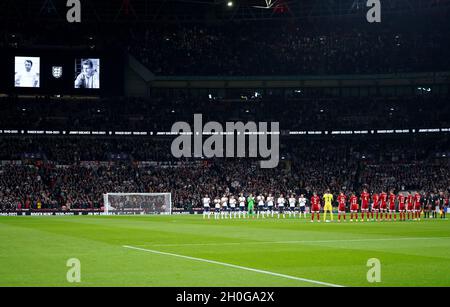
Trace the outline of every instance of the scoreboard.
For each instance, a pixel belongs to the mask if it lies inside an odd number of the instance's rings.
[[[108,52],[93,50],[81,50],[64,48],[58,49],[5,49],[0,51],[0,92],[8,94],[51,95],[81,95],[110,96],[123,94],[124,74],[124,55],[119,51]]]

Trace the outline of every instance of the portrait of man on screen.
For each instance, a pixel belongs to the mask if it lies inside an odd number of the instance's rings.
[[[36,88],[40,87],[40,59],[33,57],[15,57],[15,87],[25,87]]]
[[[80,65],[76,65],[76,77],[74,86],[78,89],[100,89],[100,74],[99,69],[100,63],[99,59],[84,59],[79,62]]]

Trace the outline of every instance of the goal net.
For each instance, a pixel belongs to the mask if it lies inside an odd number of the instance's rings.
[[[136,214],[171,214],[172,205],[171,200],[171,193],[108,193],[103,195],[104,199],[104,213],[107,215]]]

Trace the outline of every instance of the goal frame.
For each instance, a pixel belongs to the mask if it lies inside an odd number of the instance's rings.
[[[167,214],[168,215],[172,215],[172,202],[171,193],[167,192],[151,193],[119,193],[115,192],[113,193],[104,193],[103,195],[104,205],[104,209],[103,214],[106,215],[110,215],[109,204],[108,200],[108,196],[156,196],[160,196],[169,195],[169,210]]]

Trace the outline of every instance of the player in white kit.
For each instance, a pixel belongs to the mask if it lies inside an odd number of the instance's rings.
[[[222,220],[224,217],[225,219],[229,217],[227,216],[228,210],[228,198],[225,193],[221,199],[221,203],[222,207],[221,216]]]
[[[219,199],[218,195],[214,200],[215,211],[214,212],[214,218],[217,219],[220,217],[221,207],[220,197]]]
[[[294,219],[296,214],[295,208],[296,204],[296,199],[293,193],[289,199],[288,198],[289,206],[289,218],[293,215],[294,215]]]
[[[274,215],[274,198],[270,192],[267,198],[267,216],[268,216],[270,212],[272,218]]]
[[[258,195],[256,199],[257,201],[257,217],[258,219],[260,215],[260,213],[263,218],[264,216],[264,199],[265,199],[263,195],[261,194]]]
[[[299,206],[299,217],[300,219],[303,212],[304,218],[306,218],[306,203],[307,201],[303,194],[301,194],[298,200]]]
[[[203,214],[203,219],[207,218],[205,217],[207,216],[209,220],[210,216],[210,201],[211,201],[207,194],[205,197],[203,199],[203,205],[204,209]]]
[[[240,219],[242,213],[242,217],[245,218],[245,211],[246,213],[245,202],[246,200],[242,193],[240,193],[240,195],[238,199],[239,203],[239,211],[238,215]]]
[[[282,213],[283,214],[283,218],[285,218],[285,197],[284,199],[283,194],[280,194],[280,196],[277,200],[278,208],[278,218],[280,218],[280,214]]]
[[[230,208],[230,212],[229,216],[231,220],[232,217],[236,218],[236,200],[233,195],[231,195],[229,201]]]

